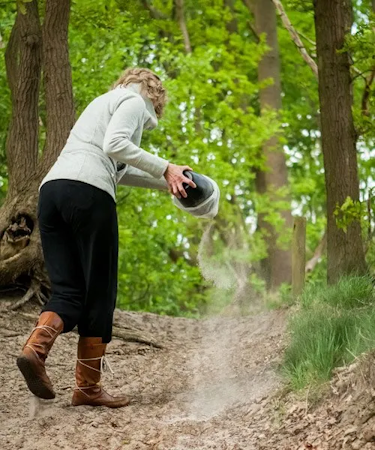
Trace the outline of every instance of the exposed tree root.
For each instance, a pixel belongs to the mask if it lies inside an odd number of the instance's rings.
[[[23,297],[14,304],[12,304],[9,308],[9,310],[13,311],[21,307],[35,297],[41,305],[44,305],[47,299],[41,291],[41,284],[34,280],[33,279],[29,288]]]
[[[4,260],[0,260],[0,286],[5,286],[13,284],[22,276],[27,275],[31,278],[34,278],[33,274],[40,273],[39,278],[42,278],[43,268],[43,262],[42,251],[40,243],[37,239],[34,239],[34,232],[31,237],[29,245],[16,254]]]
[[[44,268],[43,257],[36,212],[36,205],[38,194],[36,186],[32,185],[30,189],[13,196],[8,196],[0,211],[0,287],[6,287],[16,284],[21,284],[27,288],[30,286],[31,280],[36,279],[36,280],[43,279],[43,284],[48,284],[48,279],[44,273]]]
[[[114,325],[113,330],[113,334],[112,332],[113,337],[119,338],[127,342],[134,342],[151,346],[163,350],[164,346],[157,342],[150,336],[141,332],[136,329],[119,327]],[[26,313],[21,312],[20,314],[26,317],[35,321],[38,319],[38,315]],[[74,330],[72,331],[76,333],[78,331]],[[10,308],[13,310],[16,308]]]
[[[33,286],[30,286],[30,287],[24,296],[18,301],[14,304],[9,307],[9,310],[13,310],[13,311],[19,308],[25,304],[34,296],[35,292],[35,290]]]
[[[27,288],[21,284],[16,284],[6,287],[0,287],[0,293],[2,294],[14,291],[18,291],[20,290],[27,291]]]
[[[46,303],[48,299],[46,295],[50,289],[49,280],[44,268],[41,244],[37,226],[34,226],[31,236],[20,234],[20,239],[16,239],[17,235],[13,235],[14,242],[7,237],[7,244],[14,245],[18,252],[4,259],[2,258],[9,255],[9,247],[3,246],[8,251],[0,253],[0,286],[4,286],[5,289],[15,284],[23,287],[26,291],[25,295],[19,300],[9,307],[9,310],[15,310],[21,307],[29,301],[35,298],[41,306]],[[18,246],[19,242],[25,243],[27,241],[27,246]],[[19,231],[19,227],[14,227]],[[5,232],[2,241],[4,241]]]
[[[32,230],[29,226],[28,221],[26,216],[20,216],[9,225],[5,231],[0,242],[0,249],[1,259],[5,260],[17,254],[29,244],[30,237]]]
[[[112,333],[113,337],[121,338],[125,341],[130,342],[136,342],[148,345],[156,348],[163,349],[164,347],[158,343],[149,336],[135,329],[126,328],[126,329],[123,328],[113,327],[113,331]]]

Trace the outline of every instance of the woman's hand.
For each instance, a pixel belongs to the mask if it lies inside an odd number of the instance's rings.
[[[181,196],[185,198],[187,197],[187,193],[183,187],[183,183],[187,184],[193,188],[196,188],[196,184],[182,173],[187,170],[190,171],[194,170],[187,166],[181,166],[169,163],[169,164],[165,173],[164,172],[164,176],[168,184],[169,192],[176,196],[177,198],[181,198]]]

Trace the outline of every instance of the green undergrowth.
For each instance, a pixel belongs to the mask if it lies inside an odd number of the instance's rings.
[[[291,288],[290,284],[282,284],[278,290],[274,292],[267,292],[264,296],[264,303],[266,308],[272,310],[276,310],[280,309],[289,308],[295,303],[292,295]]]
[[[371,349],[375,348],[375,298],[373,285],[370,277],[357,277],[342,278],[336,285],[330,286],[319,284],[312,284],[307,286],[289,323],[290,341],[285,353],[282,369],[293,389],[297,390],[309,386],[316,386],[330,379],[333,369],[351,362],[360,354]]]

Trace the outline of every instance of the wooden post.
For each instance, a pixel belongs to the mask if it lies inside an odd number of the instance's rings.
[[[292,294],[294,299],[300,296],[303,290],[305,281],[305,274],[306,252],[306,218],[300,217],[295,217],[294,222],[293,231],[292,254]]]

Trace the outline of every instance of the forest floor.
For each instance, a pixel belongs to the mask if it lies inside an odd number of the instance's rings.
[[[107,371],[103,378],[104,385],[109,392],[131,394],[131,406],[116,410],[69,405],[73,386],[77,333],[69,333],[58,338],[47,361],[47,368],[58,396],[51,402],[46,402],[33,419],[29,414],[29,394],[15,364],[15,360],[34,323],[38,310],[28,305],[20,311],[10,313],[5,311],[8,302],[0,300],[0,372],[1,392],[0,415],[0,449],[49,450],[61,449],[78,450],[84,449],[97,450],[153,450],[224,449],[229,450],[274,449],[283,450],[306,449],[375,449],[375,407],[372,370],[375,358],[372,354],[348,368],[338,371],[322,400],[313,406],[307,393],[303,397],[287,392],[277,371],[285,341],[286,310],[265,312],[243,318],[230,318],[226,317],[198,320],[115,311],[116,330],[132,327],[146,333],[164,347],[160,349],[135,342],[127,342],[115,337],[108,347],[108,358],[115,373],[113,380]]]

